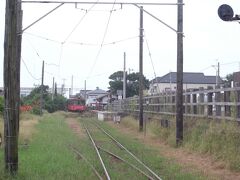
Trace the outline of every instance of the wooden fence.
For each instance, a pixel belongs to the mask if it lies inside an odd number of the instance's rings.
[[[183,95],[184,116],[206,118],[218,119],[233,120],[240,121],[240,87],[235,87],[233,88],[205,89],[201,88],[197,89],[190,89],[184,92]],[[152,96],[144,96],[144,113],[160,114],[165,115],[176,115],[176,92],[165,92],[158,95]],[[108,108],[113,111],[130,113],[139,111],[139,100],[137,96],[132,98],[128,98],[124,100],[119,100],[109,104]]]

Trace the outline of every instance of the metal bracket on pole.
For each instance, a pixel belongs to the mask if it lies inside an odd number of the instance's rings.
[[[183,32],[179,32],[175,29],[166,23],[155,16],[149,12],[144,9],[143,10],[144,12],[152,17],[167,27],[173,31],[178,34],[183,34]],[[132,4],[135,6],[139,8],[140,10],[141,7],[136,4]],[[183,37],[185,37],[184,34]]]
[[[41,17],[32,23],[22,30],[22,33],[26,30],[31,27],[38,22],[48,15],[50,14],[57,9],[63,5],[65,3],[62,3],[56,7]]]

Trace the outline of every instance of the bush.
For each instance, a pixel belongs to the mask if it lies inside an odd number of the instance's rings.
[[[58,96],[55,96],[53,100],[49,99],[45,102],[45,109],[50,113],[52,113],[58,110],[65,110],[66,104],[66,98],[60,95],[56,95]]]
[[[39,107],[33,107],[32,112],[33,114],[37,115],[41,115],[41,111]]]

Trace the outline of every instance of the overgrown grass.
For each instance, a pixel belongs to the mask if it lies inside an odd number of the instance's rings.
[[[0,113],[0,132],[3,136],[3,117]]]
[[[92,162],[98,171],[103,175],[103,171],[98,161],[95,153],[87,136],[85,135],[78,136],[69,128],[64,119],[68,116],[66,113],[45,114],[37,124],[34,120],[36,116],[29,116],[25,114],[21,116],[22,122],[21,126],[26,125],[24,129],[20,129],[21,139],[19,147],[19,169],[18,174],[14,179],[51,179],[97,179],[95,175],[85,161],[74,154],[69,148],[69,144],[75,145],[88,160]],[[195,124],[189,125],[185,134],[185,138],[186,142],[184,146],[190,149],[196,150],[202,153],[214,153],[216,149],[222,149],[217,145],[207,146],[204,140],[210,144],[216,139],[223,145],[225,150],[228,149],[228,151],[220,152],[215,156],[222,159],[231,153],[236,157],[240,155],[234,154],[239,146],[239,138],[236,126],[231,126],[227,123],[223,124],[207,124]],[[106,129],[132,152],[164,179],[177,179],[183,180],[194,179],[205,179],[205,177],[195,173],[189,173],[184,170],[178,165],[169,160],[164,158],[159,155],[159,151],[152,147],[145,145],[135,138],[121,132],[118,129],[112,128],[106,123],[100,123]],[[102,153],[111,171],[111,177],[114,179],[144,179],[143,176],[136,175],[127,165],[123,164],[103,153]],[[172,143],[175,136],[174,125],[171,125],[170,128],[161,128],[159,121],[151,121],[147,127],[147,133],[150,133],[152,137],[161,139],[168,143]],[[110,142],[105,140],[105,135],[93,130],[93,136],[98,138],[97,143],[111,149]],[[0,179],[13,179],[5,174],[4,175],[3,149],[0,149]],[[138,125],[137,121],[125,118],[120,124],[137,130]],[[27,146],[20,146],[25,139],[28,139]],[[83,117],[84,122],[93,121],[89,118]],[[234,168],[237,169],[239,159],[235,158],[236,162]],[[126,156],[118,149],[123,157]],[[220,128],[225,130],[219,131]]]
[[[212,121],[207,120],[185,119],[184,122],[184,140],[183,147],[189,150],[201,153],[202,154],[207,154],[213,156],[216,160],[220,160],[225,162],[226,166],[230,169],[236,171],[240,171],[240,128],[238,124],[230,121],[226,121],[218,122],[211,120]],[[151,120],[147,125],[147,133],[154,139],[158,139],[170,145],[171,146],[175,146],[175,122],[169,118],[170,122],[170,128],[165,128],[161,127],[159,120]],[[128,117],[123,119],[121,123],[125,126],[130,127],[134,129],[137,125],[137,121],[132,118]]]
[[[156,148],[145,145],[138,140],[134,136],[132,137],[119,131],[118,129],[112,128],[106,123],[99,124],[105,129],[121,143],[126,147],[147,165],[154,171],[163,179],[180,179],[184,180],[191,179],[205,179],[204,177],[198,174],[194,174],[187,172],[180,168],[180,166],[169,160],[161,156],[159,152]],[[106,136],[102,133],[98,131],[97,132],[93,131],[92,134],[97,140],[98,144],[115,153],[116,153],[133,164],[134,164],[140,168],[142,168],[136,161],[130,158],[128,154],[124,151],[118,148],[114,148],[111,142],[105,140]],[[142,175],[136,174],[134,176],[132,169],[127,166],[122,166],[118,164],[115,165],[110,158],[108,161],[111,165],[111,172],[117,171],[113,175],[113,179],[124,179],[123,176],[126,179],[146,179]],[[130,123],[132,126],[125,122],[128,126],[128,128],[132,128],[136,127],[135,121]],[[126,173],[125,177],[124,175],[119,177],[119,170]],[[88,122],[91,120],[87,120]]]
[[[15,179],[53,179],[94,179],[95,177],[92,172],[86,164],[82,161],[78,161],[75,156],[73,152],[69,149],[68,144],[78,144],[79,140],[73,133],[65,123],[63,117],[55,114],[51,116],[49,115],[43,117],[43,118],[36,127],[37,132],[33,134],[32,140],[27,146],[19,147],[19,169],[18,174]],[[0,174],[2,179],[13,179],[7,175],[3,175],[4,173],[3,150],[0,150]]]
[[[240,171],[240,127],[236,123],[230,122],[213,122],[215,121],[207,122],[203,120],[201,121],[197,121],[194,127],[190,130],[185,133],[185,146],[193,150],[197,151],[201,153],[206,153],[212,155],[217,159],[223,160],[229,168],[233,170]]]

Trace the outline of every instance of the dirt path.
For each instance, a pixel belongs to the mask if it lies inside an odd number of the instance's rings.
[[[67,117],[66,122],[73,131],[77,136],[85,136],[84,132],[82,128],[77,120],[73,118],[68,118]]]
[[[182,166],[184,171],[191,172],[198,172],[204,175],[209,178],[207,179],[226,180],[240,180],[240,173],[233,172],[226,168],[225,164],[222,162],[216,161],[210,156],[205,156],[195,153],[189,152],[182,148],[178,148],[178,149],[170,147],[162,142],[155,140],[148,136],[145,136],[132,129],[124,127],[118,124],[112,123],[114,122],[109,122],[109,123],[112,127],[117,128],[123,133],[128,134],[133,137],[135,137],[143,143],[148,144],[157,148],[161,154],[162,156],[166,157],[172,161],[176,162]]]
[[[240,173],[236,173],[231,171],[225,167],[224,163],[218,161],[214,161],[213,157],[207,156],[203,156],[199,154],[189,152],[182,148],[177,149],[170,147],[159,141],[153,139],[147,136],[144,137],[142,134],[140,134],[136,131],[111,122],[108,123],[112,126],[112,127],[117,128],[123,133],[128,134],[133,137],[137,138],[139,140],[143,143],[148,144],[157,148],[158,148],[162,156],[166,157],[171,161],[175,162],[181,165],[182,166],[184,171],[189,172],[198,172],[204,175],[209,178],[207,179],[226,180],[240,180]],[[66,122],[73,131],[73,132],[79,136],[85,136],[84,130],[83,130],[78,121],[74,118],[68,118],[67,117]]]

